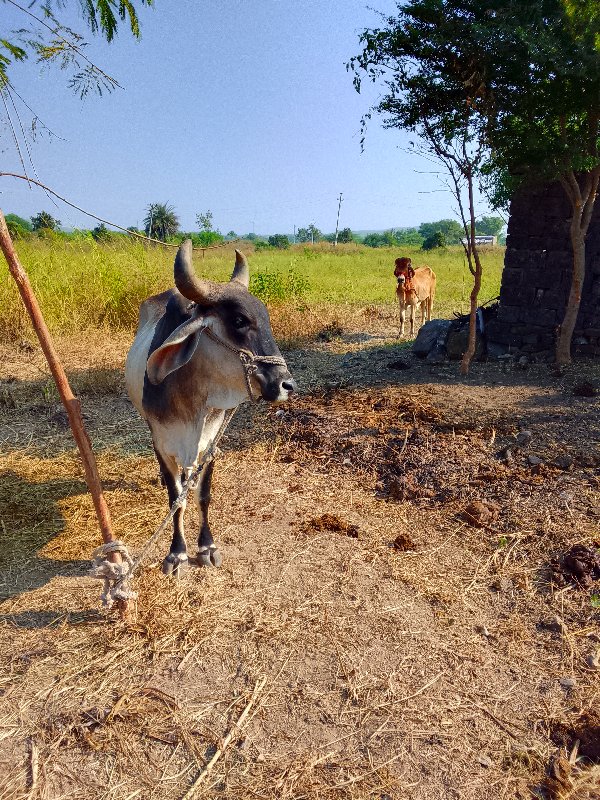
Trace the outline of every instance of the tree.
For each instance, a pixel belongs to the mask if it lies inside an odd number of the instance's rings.
[[[13,63],[33,57],[41,64],[55,64],[70,73],[69,86],[82,97],[92,89],[101,94],[103,90],[111,90],[119,85],[116,80],[90,61],[85,52],[86,43],[81,35],[68,27],[60,20],[60,11],[65,4],[64,0],[46,0],[38,17],[34,12],[31,3],[20,9],[23,13],[23,26],[0,40],[0,90],[13,94],[13,87],[8,74]],[[93,0],[82,0],[78,4],[84,22],[93,34],[101,34],[109,43],[113,40],[121,23],[126,23],[134,37],[140,38],[139,18],[134,3],[128,0]],[[155,0],[140,0],[141,5],[151,6]]]
[[[91,231],[92,238],[97,242],[101,243],[110,241],[113,237],[112,233],[103,222],[97,226]]]
[[[363,244],[369,247],[376,248],[385,246],[385,239],[381,234],[377,233],[371,233],[366,235],[363,239]]]
[[[289,248],[290,244],[289,240],[287,236],[282,234],[277,234],[268,237],[268,243],[269,245],[278,249],[285,249]]]
[[[396,231],[395,236],[397,245],[402,246],[415,246],[420,247],[423,243],[424,239],[420,232],[415,228],[404,228]]]
[[[378,79],[384,67],[400,77],[390,94],[409,88],[416,91],[419,83],[427,96],[417,108],[450,120],[468,112],[471,118],[471,144],[477,142],[482,149],[477,171],[488,176],[488,188],[497,209],[508,202],[517,188],[526,183],[559,181],[571,204],[570,235],[573,258],[572,278],[564,317],[556,343],[556,360],[560,365],[570,362],[570,344],[578,313],[585,274],[586,238],[600,181],[600,7],[595,0],[529,0],[520,4],[507,0],[411,0],[399,8],[399,17],[387,19],[388,29],[363,34],[364,52],[353,63],[370,71],[369,76]],[[405,126],[414,131],[420,117],[406,114]]]
[[[504,226],[504,221],[502,217],[492,216],[483,216],[477,220],[476,225],[477,233],[486,235],[499,237]]]
[[[146,216],[143,222],[146,235],[150,237],[164,241],[170,236],[174,235],[179,230],[179,221],[177,217],[173,206],[167,204],[153,203],[148,206]]]
[[[347,227],[339,231],[338,236],[338,240],[337,238],[338,243],[351,243],[354,239],[352,231],[349,227]]]
[[[14,223],[18,225],[25,230],[30,232],[33,230],[32,223],[16,214],[12,213],[5,214],[5,219],[7,223]]]
[[[202,231],[209,232],[213,231],[213,215],[212,211],[208,210],[204,213],[200,212],[196,215],[196,221],[199,227]]]
[[[586,239],[600,181],[600,8],[594,0],[546,0],[515,5],[510,16],[503,3],[487,24],[487,41],[494,41],[494,52],[498,51],[490,65],[491,53],[482,52],[478,69],[487,70],[481,90],[494,99],[494,108],[489,120],[488,135],[491,146],[490,172],[495,196],[499,203],[509,198],[518,187],[531,182],[559,181],[571,205],[569,232],[573,257],[571,282],[565,312],[556,342],[556,361],[560,366],[571,362],[571,341],[579,310],[585,275]]]
[[[38,214],[31,218],[32,230],[35,231],[39,231],[44,229],[55,230],[60,229],[61,221],[54,219],[48,212],[42,211],[38,213]]]
[[[422,250],[427,251],[432,250],[438,248],[443,248],[447,246],[447,241],[444,233],[439,230],[433,233],[424,240],[422,244]]]
[[[430,222],[422,223],[419,227],[418,232],[424,239],[428,239],[436,233],[441,232],[444,236],[445,240],[445,244],[452,245],[460,244],[465,235],[464,227],[454,219],[443,219],[436,222]]]
[[[363,31],[360,41],[364,49],[359,55],[351,59],[347,67],[354,72],[354,87],[360,91],[362,80],[381,81],[385,87],[383,97],[363,118],[363,141],[366,122],[373,112],[382,115],[384,127],[405,129],[415,133],[419,141],[411,144],[416,152],[442,164],[448,177],[446,184],[456,199],[464,231],[467,260],[474,279],[471,300],[468,346],[461,364],[461,371],[465,374],[475,351],[477,298],[481,284],[482,266],[475,237],[474,185],[482,173],[482,165],[486,152],[483,128],[487,106],[479,97],[477,85],[468,69],[471,59],[471,40],[462,41],[462,29],[470,23],[468,18],[454,12],[452,0],[410,0],[405,5],[398,3],[398,17],[383,17],[383,28]],[[487,9],[479,9],[479,16],[485,15]]]
[[[236,232],[232,230],[230,230],[226,235],[225,239],[231,240],[235,240],[239,238]]]

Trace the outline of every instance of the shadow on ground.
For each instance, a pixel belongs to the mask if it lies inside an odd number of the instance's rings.
[[[57,561],[38,555],[39,551],[65,529],[65,523],[57,502],[68,497],[81,494],[86,491],[86,485],[80,481],[58,479],[37,483],[29,482],[12,470],[0,475],[0,601],[40,587],[57,575],[76,576],[84,575],[89,567],[89,562],[80,560]]]

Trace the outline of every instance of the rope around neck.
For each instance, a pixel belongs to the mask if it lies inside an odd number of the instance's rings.
[[[194,489],[205,465],[215,457],[218,444],[237,409],[233,408],[225,411],[224,419],[217,433],[205,450],[198,464],[183,484],[181,492],[172,504],[168,513],[134,561],[123,542],[117,540],[104,544],[96,549],[93,554],[93,563],[88,575],[105,581],[101,596],[103,607],[111,608],[115,600],[135,599],[138,594],[131,589],[130,583],[136,570],[151,548],[173,518],[176,512],[186,501],[190,490]],[[119,552],[124,560],[122,564],[115,564],[109,561],[107,557],[111,552]]]

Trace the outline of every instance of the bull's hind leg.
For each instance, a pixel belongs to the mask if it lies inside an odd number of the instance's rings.
[[[203,566],[212,566],[219,567],[222,562],[222,557],[218,549],[214,543],[209,523],[208,514],[211,497],[211,486],[214,467],[214,461],[210,460],[203,468],[196,489],[196,498],[200,514],[200,530],[198,540],[198,563]]]
[[[187,549],[184,534],[184,522],[185,502],[175,513],[173,520],[173,537],[169,553],[162,563],[162,572],[166,575],[173,575],[178,578],[184,572],[188,565]],[[177,463],[174,459],[164,457],[155,449],[162,476],[167,488],[170,508],[181,492],[182,484]]]

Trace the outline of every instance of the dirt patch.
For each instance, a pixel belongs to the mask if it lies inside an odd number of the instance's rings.
[[[324,514],[318,517],[310,519],[304,526],[304,530],[308,532],[317,532],[328,531],[342,534],[351,538],[359,538],[359,530],[358,526],[349,523],[332,514]]]
[[[600,712],[596,709],[583,713],[571,722],[555,721],[551,724],[550,733],[553,742],[558,746],[564,748],[569,754],[577,744],[577,754],[596,764],[600,764]]]
[[[524,372],[478,363],[466,382],[452,369],[413,362],[405,349],[377,329],[378,316],[369,312],[361,329],[286,356],[303,393],[285,407],[244,406],[227,432],[216,468],[211,510],[214,532],[225,559],[221,570],[192,570],[179,582],[166,580],[158,568],[168,546],[168,535],[153,551],[135,583],[139,596],[132,624],[125,627],[99,609],[100,584],[87,577],[90,554],[98,540],[97,526],[69,431],[51,419],[58,408],[37,350],[4,349],[1,354],[0,435],[0,529],[4,601],[0,605],[0,768],[6,798],[28,796],[35,765],[38,795],[49,797],[181,800],[225,741],[230,742],[196,796],[246,800],[249,796],[336,800],[527,799],[543,785],[549,761],[559,746],[568,760],[580,729],[577,715],[561,745],[548,735],[551,720],[573,720],[573,709],[595,709],[598,674],[588,659],[600,640],[599,610],[571,582],[559,587],[549,578],[548,562],[578,545],[591,548],[598,531],[600,400],[573,395],[575,382],[599,377],[590,366],[557,379],[535,366]],[[97,342],[60,342],[70,374],[81,375],[80,390],[117,534],[137,554],[167,510],[146,428],[124,396],[121,378],[125,343],[99,336]],[[499,506],[494,524],[474,528],[460,516],[475,501]],[[595,766],[583,769],[583,755],[568,775],[592,799]],[[186,522],[191,552],[200,520],[190,505]],[[408,370],[389,369],[387,365],[400,358],[411,362]]]
[[[600,580],[600,553],[592,548],[579,544],[572,547],[551,562],[551,567],[553,578],[559,586],[563,586],[570,582],[582,588],[590,588],[595,580]]]
[[[485,527],[493,525],[498,519],[500,512],[500,505],[491,501],[474,500],[466,507],[462,513],[462,517],[471,525],[478,527]]]

